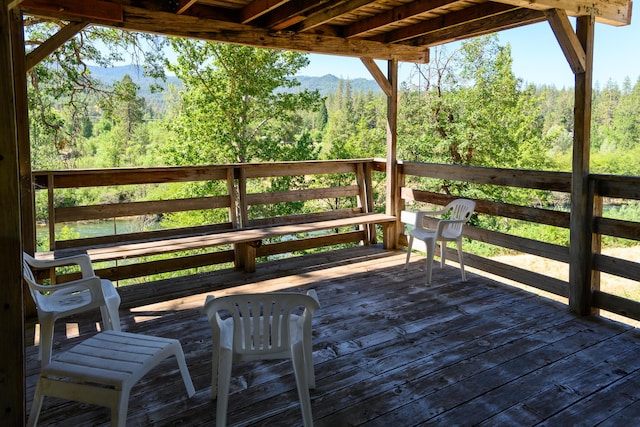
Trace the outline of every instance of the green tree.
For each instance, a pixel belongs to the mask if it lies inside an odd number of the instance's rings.
[[[424,83],[421,93],[413,96],[403,110],[400,122],[407,117],[410,124],[418,125],[407,134],[399,134],[399,151],[402,159],[440,163],[512,168],[544,169],[551,166],[548,157],[549,141],[541,136],[543,123],[537,98],[532,88],[522,88],[522,82],[512,73],[512,61],[510,48],[499,44],[496,35],[472,39],[461,44],[460,49],[447,56],[443,51],[436,55],[437,59],[422,72]],[[446,193],[473,196],[469,191],[481,191],[483,196],[501,200],[524,200],[525,194],[511,191],[506,194],[499,189],[470,187],[468,183],[446,180],[429,184]],[[421,123],[411,116],[420,116]]]
[[[321,105],[319,91],[288,92],[280,89],[294,88],[300,84],[291,76],[309,63],[307,57],[299,53],[287,52],[208,42],[202,42],[180,39],[171,39],[171,45],[178,55],[176,63],[167,63],[168,69],[183,81],[185,88],[173,115],[169,118],[167,125],[174,135],[166,154],[172,164],[226,163],[314,158],[316,150],[312,147],[303,146],[299,143],[310,141],[296,125],[301,125],[300,111],[317,110]]]
[[[128,59],[144,62],[146,71],[151,75],[163,76],[162,63],[164,38],[150,34],[134,33],[108,28],[89,26],[65,43],[29,72],[28,79],[29,115],[34,169],[47,168],[73,167],[81,151],[78,146],[82,139],[89,136],[87,122],[90,116],[90,107],[95,105],[98,99],[111,96],[111,91],[99,82],[91,75],[89,64],[93,63],[103,67]],[[25,42],[27,53],[35,49],[60,30],[64,22],[45,22],[35,17],[25,16]]]

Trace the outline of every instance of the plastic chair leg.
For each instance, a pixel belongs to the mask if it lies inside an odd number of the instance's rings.
[[[426,262],[427,264],[426,268],[427,270],[427,284],[431,284],[432,268],[436,243],[435,239],[429,239],[425,241],[427,252]]]
[[[303,336],[304,363],[306,368],[306,372],[307,384],[309,389],[315,389],[316,385],[312,350],[311,333],[304,333]]]
[[[40,346],[39,353],[41,361],[41,365],[44,366],[50,363],[52,355],[52,351],[54,328],[54,319],[44,320],[40,322]]]
[[[440,243],[440,268],[444,268],[444,266],[446,262],[446,242],[445,240],[441,240]]]
[[[173,352],[177,361],[181,374],[185,387],[187,391],[188,397],[192,397],[195,393],[195,391],[188,369],[182,348],[181,346],[177,345],[173,348]]]
[[[462,246],[462,242],[459,238],[457,241],[458,254],[460,269],[463,282],[464,281],[466,281],[466,277],[464,269],[463,255]]]
[[[113,426],[120,427],[126,427],[126,423],[128,408],[128,403],[130,391],[129,389],[124,389],[118,393],[117,400],[117,404],[111,407],[111,421]]]
[[[292,347],[292,360],[297,387],[303,420],[304,427],[312,427],[313,423],[310,399],[309,386],[307,382],[306,373],[307,369],[305,365],[303,343],[298,343]]]
[[[407,251],[407,254],[404,268],[406,269],[408,265],[409,262],[412,249],[412,246],[414,237],[411,235],[410,234],[409,239]]]
[[[42,405],[43,397],[41,393],[41,385],[38,381],[35,392],[29,416],[27,423],[27,427],[35,427],[37,424]]]
[[[221,349],[219,354],[218,373],[218,383],[216,411],[216,427],[222,427],[226,426],[228,400],[232,362],[232,354],[231,350],[225,349]]]

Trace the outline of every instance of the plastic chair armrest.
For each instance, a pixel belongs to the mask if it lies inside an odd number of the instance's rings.
[[[79,254],[62,258],[50,260],[43,260],[34,258],[34,259],[28,263],[33,267],[39,269],[46,269],[63,266],[76,265],[80,266],[81,272],[83,278],[89,278],[95,275],[89,255],[83,254]]]
[[[103,300],[104,296],[102,290],[102,286],[101,279],[96,275],[89,277],[75,280],[58,284],[50,285],[43,285],[35,283],[29,285],[42,293],[55,293],[72,288],[76,288],[78,292],[83,289],[87,289],[91,292],[93,300]]]

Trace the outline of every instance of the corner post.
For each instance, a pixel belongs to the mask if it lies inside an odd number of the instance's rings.
[[[398,101],[398,59],[393,59],[388,61],[388,79],[391,86],[391,93],[387,95],[387,126],[386,175],[386,214],[398,217],[395,227],[389,226],[390,229],[388,233],[389,241],[385,243],[388,249],[394,249],[398,247],[398,233],[399,216],[396,210],[397,206],[398,193],[397,156],[397,123]]]
[[[14,27],[12,23],[13,10],[9,8],[10,1],[4,0],[0,2],[0,73],[3,77],[0,81],[0,157],[0,233],[0,270],[3,276],[0,297],[0,334],[4,339],[5,350],[0,357],[0,376],[2,384],[0,388],[0,425],[13,426],[24,425],[26,412],[25,393],[25,356],[22,263],[22,245],[20,195],[20,167],[18,147],[18,128],[17,93],[14,86],[13,49]]]
[[[573,143],[570,231],[569,305],[570,310],[581,315],[589,315],[592,311],[592,251],[593,207],[589,205],[589,178],[591,110],[594,36],[595,20],[594,16],[582,16],[577,18],[576,33],[586,55],[584,72],[575,74],[574,138]]]

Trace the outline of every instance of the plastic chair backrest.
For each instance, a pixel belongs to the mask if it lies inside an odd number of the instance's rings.
[[[220,325],[220,312],[229,312],[233,320],[233,353],[241,355],[265,355],[290,352],[291,343],[291,316],[297,308],[304,307],[306,313],[299,319],[303,322],[308,322],[310,327],[311,317],[315,309],[319,307],[318,302],[310,296],[296,293],[263,293],[261,294],[243,294],[226,296],[209,300],[205,305],[205,311],[212,322],[214,314]]]
[[[462,233],[464,222],[467,222],[473,213],[475,206],[475,202],[467,199],[456,199],[448,204],[444,209],[444,211],[450,211],[450,216],[449,220],[453,222],[448,222],[444,219],[445,225],[442,231],[443,236],[450,239],[459,237]]]
[[[39,285],[36,280],[30,265],[29,261],[34,259],[28,254],[23,252],[23,276],[29,287],[29,290],[36,305],[39,305],[41,298],[43,298],[43,294],[41,293],[42,285]]]

